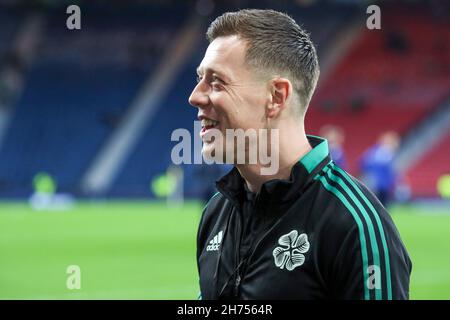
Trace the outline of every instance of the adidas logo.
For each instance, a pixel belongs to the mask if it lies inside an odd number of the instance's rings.
[[[206,251],[218,251],[220,247],[221,242],[223,237],[223,231],[220,231],[217,235],[216,234],[212,240],[210,240],[209,244],[206,249]]]

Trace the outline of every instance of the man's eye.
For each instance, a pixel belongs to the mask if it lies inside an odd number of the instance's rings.
[[[218,91],[222,89],[223,82],[222,80],[218,78],[213,76],[211,80],[211,84],[212,88],[216,91]]]
[[[222,83],[222,80],[219,78],[215,76],[212,77],[212,82]]]
[[[197,74],[196,80],[198,84],[202,79],[202,77],[198,75]]]

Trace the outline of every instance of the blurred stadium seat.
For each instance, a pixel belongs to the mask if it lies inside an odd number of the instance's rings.
[[[80,189],[80,180],[107,139],[123,120],[132,101],[168,50],[171,39],[179,33],[194,10],[189,4],[146,4],[105,6],[96,2],[83,6],[83,29],[77,32],[69,32],[64,26],[66,16],[59,6],[50,6],[38,12],[44,17],[46,26],[35,58],[24,74],[25,83],[19,100],[13,107],[13,115],[0,148],[0,197],[26,197],[32,192],[31,181],[34,174],[43,170],[49,172],[57,179],[60,190],[80,196],[91,196]],[[348,49],[321,81],[307,116],[307,131],[316,135],[324,124],[333,124],[342,127],[347,137],[345,145],[350,171],[357,176],[359,156],[374,142],[381,132],[393,129],[405,137],[449,95],[450,81],[449,77],[450,53],[448,42],[450,26],[447,18],[436,18],[432,7],[420,3],[404,11],[401,5],[386,4],[386,12],[383,16],[383,27],[381,31],[362,30],[353,39]],[[192,132],[192,121],[195,117],[195,111],[187,106],[187,98],[195,82],[195,70],[207,43],[202,40],[177,73],[177,77],[156,108],[155,116],[148,120],[145,131],[120,169],[108,191],[100,196],[117,197],[151,197],[148,183],[170,165],[170,133],[177,128],[186,128]],[[280,3],[267,1],[275,9],[287,11],[309,31],[317,45],[321,59],[326,60],[334,54],[333,41],[365,8],[353,4],[325,3],[301,6],[293,2]],[[0,55],[6,56],[16,33],[28,10],[19,10],[13,5],[1,5],[0,10],[2,25],[0,33]],[[437,174],[449,170],[444,162],[435,173],[427,161],[422,160],[410,175],[414,196],[436,196],[435,181]],[[215,16],[234,7],[218,3],[210,16]],[[444,139],[430,154],[446,148],[449,139]],[[192,168],[185,166],[186,184],[194,174]],[[246,1],[245,6],[256,7],[264,5],[257,1]],[[196,196],[195,190],[186,187],[187,196]]]
[[[406,12],[401,6],[391,5],[383,17],[383,28],[379,31],[364,30],[355,40],[350,50],[333,71],[322,83],[313,99],[307,118],[307,131],[318,133],[323,123],[331,123],[342,127],[347,137],[345,147],[349,161],[349,170],[355,175],[359,174],[358,162],[361,155],[378,137],[383,131],[394,130],[405,137],[410,132],[450,95],[450,51],[445,39],[450,38],[450,21],[436,19],[431,10],[424,6],[410,7]],[[435,182],[438,176],[428,171],[429,176],[420,180],[425,186],[415,182],[411,185],[414,196],[436,196]],[[440,171],[450,170],[449,164],[440,160]],[[420,173],[420,167],[415,167],[415,171]]]
[[[196,83],[196,69],[208,44],[203,33],[213,18],[224,12],[247,8],[270,8],[288,13],[308,31],[317,46],[321,68],[321,78],[306,118],[306,133],[318,135],[326,124],[345,132],[344,150],[348,170],[358,177],[360,156],[376,142],[381,133],[391,130],[398,132],[405,142],[398,151],[404,161],[398,161],[413,196],[412,201],[394,203],[389,209],[412,258],[411,299],[450,299],[450,259],[448,253],[450,221],[449,201],[440,198],[435,188],[439,177],[450,174],[450,110],[448,102],[450,97],[450,4],[448,0],[376,1],[381,7],[381,30],[367,30],[366,23],[368,2],[356,0],[241,0],[225,1],[207,0],[167,1],[74,0],[81,8],[81,30],[67,30],[66,0],[0,0],[0,299],[196,299],[198,291],[195,236],[204,202],[212,191],[208,188],[226,167],[183,165],[173,170],[171,133],[176,129],[186,129],[195,137],[193,124],[198,112],[186,101]],[[143,92],[149,92],[149,85],[160,95],[149,103],[153,109],[141,122],[143,126],[130,145],[115,144],[123,156],[105,188],[98,193],[84,187],[85,180],[102,153],[127,124],[133,124],[129,117]],[[65,287],[67,265],[79,264],[83,272],[82,291],[72,291]],[[160,200],[174,189],[184,190],[184,198],[195,199],[173,207]],[[69,194],[70,206],[55,210],[52,201],[55,193]],[[191,42],[185,55],[177,56],[173,44]],[[198,28],[193,40],[184,34],[193,24]],[[46,200],[43,206],[33,206],[33,191],[37,199]],[[184,181],[184,189],[174,185],[178,178]],[[426,137],[436,132],[432,144]],[[442,188],[449,189],[447,175]],[[165,78],[164,89],[158,80]],[[167,57],[178,57],[175,63]]]

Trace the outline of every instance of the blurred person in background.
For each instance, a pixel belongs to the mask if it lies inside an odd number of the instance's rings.
[[[328,140],[330,154],[334,162],[340,167],[346,171],[346,159],[345,152],[343,147],[345,139],[345,134],[342,128],[332,125],[324,125],[320,130],[320,135]]]
[[[400,137],[395,131],[389,131],[381,134],[377,143],[368,149],[363,155],[360,162],[361,180],[372,190],[383,205],[387,206],[393,198],[399,177],[394,166],[394,159],[400,144]]]

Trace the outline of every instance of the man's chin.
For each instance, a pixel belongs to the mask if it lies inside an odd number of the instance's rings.
[[[216,148],[216,146],[214,142],[204,142],[203,144],[202,151],[202,155],[205,160],[212,161],[215,163],[224,163],[224,152],[219,150],[222,148]]]
[[[205,142],[204,140],[201,152],[203,157],[206,159],[211,160],[215,157],[213,157],[214,153],[214,143],[212,142]]]

